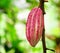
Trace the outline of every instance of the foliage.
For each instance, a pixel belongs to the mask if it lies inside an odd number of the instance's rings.
[[[0,9],[6,9],[10,7],[11,5],[11,1],[13,0],[0,0]]]
[[[42,53],[42,48],[43,50],[42,46],[42,42],[41,41],[37,44],[35,48],[31,47],[25,37],[26,33],[25,35],[26,26],[25,28],[26,24],[26,21],[28,14],[32,8],[37,7],[38,7],[39,3],[37,0],[25,0],[27,4],[28,2],[29,6],[24,8],[25,9],[21,9],[14,5],[14,1],[16,0],[0,0],[0,48],[1,48],[0,52],[3,53]],[[45,9],[46,13],[45,18],[45,24],[46,34],[48,34],[56,38],[57,37],[57,38],[60,37],[59,32],[60,34],[60,29],[59,31],[60,27],[59,29],[58,26],[57,26],[59,21],[60,21],[60,8],[55,6],[56,5],[50,5],[50,3],[45,3]],[[46,39],[46,43],[48,48],[50,48],[55,49],[56,45],[56,39],[55,40],[51,40],[47,38]],[[22,13],[24,10],[24,13],[22,17],[24,19],[19,19],[22,18],[17,16],[17,15],[20,11]],[[53,53],[55,52],[47,51],[47,53]],[[58,27],[56,29],[55,25],[56,26]],[[60,3],[57,4],[60,5]],[[26,17],[24,15],[25,13]],[[21,4],[20,6],[22,6]],[[28,12],[27,10],[28,8]],[[17,27],[16,25],[17,23]]]
[[[60,0],[49,0],[49,1],[51,4],[52,5],[59,7],[60,7]]]

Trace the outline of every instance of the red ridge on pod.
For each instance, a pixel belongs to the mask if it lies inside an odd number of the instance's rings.
[[[32,9],[28,16],[26,27],[26,35],[27,39],[31,45],[32,46],[34,47],[38,42],[40,39],[42,35],[44,24],[44,20],[42,10],[39,8],[36,8]]]

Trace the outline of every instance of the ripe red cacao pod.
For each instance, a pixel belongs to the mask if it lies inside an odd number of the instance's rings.
[[[44,22],[43,13],[41,9],[39,8],[35,8],[33,9],[32,9],[28,16],[26,27],[26,35],[27,39],[31,45],[32,46],[34,47],[38,42],[40,39],[41,38],[44,26]]]

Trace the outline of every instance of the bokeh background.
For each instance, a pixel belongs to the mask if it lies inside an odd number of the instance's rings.
[[[40,6],[39,5],[39,0],[0,0],[0,53],[43,53],[43,49],[41,39],[39,42],[35,47],[32,47],[29,43],[26,38],[26,23],[28,16],[28,15],[32,8]],[[45,10],[46,14],[44,16],[45,29],[46,43],[47,48],[49,48],[55,50],[57,45],[56,40],[57,39],[59,38],[60,41],[60,1],[58,0],[59,1],[54,0],[56,1],[48,0],[50,2],[46,2],[43,4],[45,4],[44,8],[45,6]],[[47,50],[47,53],[55,53],[55,52]]]

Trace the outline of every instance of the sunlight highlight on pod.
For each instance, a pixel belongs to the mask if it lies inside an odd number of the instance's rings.
[[[39,8],[33,8],[29,14],[28,17],[26,27],[26,35],[27,39],[31,45],[31,46],[35,47],[33,46],[37,46],[36,45],[41,38],[43,32],[44,24],[44,19],[42,10]]]

